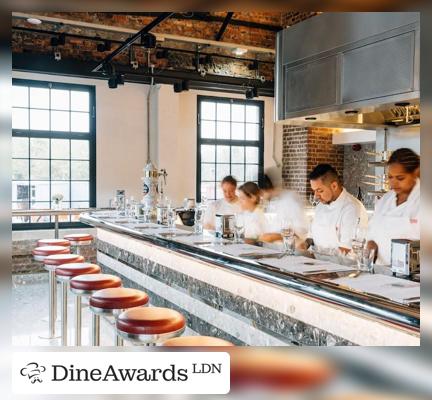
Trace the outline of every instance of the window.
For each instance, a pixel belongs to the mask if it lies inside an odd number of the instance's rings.
[[[202,197],[211,200],[223,197],[219,183],[226,175],[233,175],[238,181],[239,185],[247,181],[259,182],[262,178],[263,165],[264,121],[263,113],[265,104],[261,101],[245,100],[198,96],[198,117],[197,188],[197,198],[200,202]]]
[[[52,195],[63,194],[63,208],[83,208],[94,207],[96,202],[95,189],[95,91],[93,86],[89,86],[13,79],[12,118],[12,209],[52,209]],[[49,216],[13,217],[13,229],[21,229],[51,227]],[[77,217],[63,216],[61,221],[70,226]]]

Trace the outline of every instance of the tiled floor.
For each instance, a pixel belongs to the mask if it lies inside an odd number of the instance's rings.
[[[40,337],[48,334],[48,273],[36,273],[32,274],[13,275],[12,280],[12,311],[13,317],[12,336],[12,344],[16,346],[60,346],[60,339],[43,339]],[[88,346],[90,343],[90,313],[86,305],[83,305],[82,316],[82,346]],[[68,342],[71,346],[74,341],[74,296],[69,293],[68,300]],[[112,328],[106,320],[101,319],[101,346],[112,346],[114,342],[114,334]],[[58,285],[58,317],[60,317],[60,285]],[[60,321],[56,322],[56,333],[60,336]],[[189,335],[194,334],[194,332],[186,329],[184,335]],[[129,345],[126,341],[124,345]]]

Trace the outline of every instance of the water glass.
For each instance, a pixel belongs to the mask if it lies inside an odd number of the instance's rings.
[[[197,234],[202,234],[203,230],[204,208],[198,203],[197,203],[195,208],[194,209],[194,233]]]
[[[143,212],[143,221],[144,223],[148,223],[150,222],[150,218],[152,209],[149,207],[145,205],[142,210]]]
[[[281,234],[283,242],[284,250],[287,255],[294,255],[295,253],[295,236],[294,229],[290,226],[286,226],[281,229]]]
[[[359,271],[365,271],[363,272],[373,273],[374,271],[374,265],[375,249],[371,249],[366,247],[364,247],[358,255],[357,258],[357,266]]]
[[[175,209],[171,208],[168,208],[167,214],[167,218],[168,226],[170,229],[174,229],[177,216]]]
[[[238,243],[242,243],[242,239],[245,231],[245,224],[243,215],[239,214],[236,214],[234,218],[234,232],[235,242]]]

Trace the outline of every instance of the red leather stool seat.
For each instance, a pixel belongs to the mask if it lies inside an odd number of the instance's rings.
[[[74,254],[55,254],[47,257],[43,261],[45,265],[56,266],[69,263],[80,263],[84,262],[84,257]]]
[[[116,324],[118,330],[127,333],[137,335],[155,335],[168,333],[178,331],[184,328],[186,324],[184,316],[178,312],[172,309],[155,307],[149,307],[147,308],[136,308],[124,311],[118,317]]]
[[[53,239],[42,239],[38,240],[37,245],[38,247],[47,246],[63,246],[68,247],[70,246],[70,242],[68,240],[62,239],[57,239],[51,238]]]
[[[76,276],[71,279],[70,284],[70,288],[73,289],[87,291],[93,291],[105,289],[110,288],[116,288],[121,287],[122,283],[121,279],[117,276],[106,274],[89,274]]]
[[[163,346],[174,347],[180,346],[193,347],[202,347],[225,346],[235,346],[230,342],[219,338],[207,336],[185,336],[181,337],[177,337],[169,339],[163,343]]]
[[[65,246],[60,246],[55,245],[51,246],[45,246],[37,247],[32,250],[32,255],[37,256],[43,256],[45,257],[57,254],[66,254],[70,253],[70,248]]]
[[[101,269],[98,265],[89,263],[70,263],[64,264],[56,268],[56,275],[64,277],[72,277],[85,274],[95,274],[100,273]]]
[[[93,236],[91,234],[83,233],[76,233],[74,234],[69,234],[64,236],[64,240],[65,239],[71,242],[72,246],[73,245],[79,244],[85,242],[90,242],[93,240]]]
[[[149,300],[149,296],[144,292],[136,289],[128,288],[113,288],[109,289],[103,289],[98,291],[91,296],[89,302],[90,306],[103,309],[124,309],[146,305]]]

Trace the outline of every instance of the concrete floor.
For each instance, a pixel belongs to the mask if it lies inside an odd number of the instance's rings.
[[[48,332],[48,273],[21,274],[12,275],[12,345],[17,346],[60,346],[60,338],[56,339],[44,339],[40,337],[47,336]],[[90,346],[90,328],[91,324],[90,313],[84,300],[83,299],[82,322],[82,346]],[[100,342],[101,346],[114,346],[114,332],[108,321],[101,319],[101,337]],[[69,293],[68,300],[68,345],[72,346],[74,342],[74,296]],[[60,336],[60,285],[57,284],[57,296],[58,304],[57,308],[58,316],[58,320],[56,324],[56,334]],[[191,335],[197,334],[187,328],[184,335]],[[126,347],[131,344],[125,342]]]

